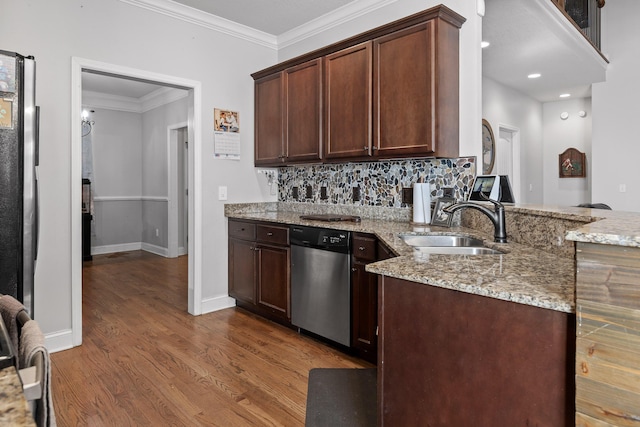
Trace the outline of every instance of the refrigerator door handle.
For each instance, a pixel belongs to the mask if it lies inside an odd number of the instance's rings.
[[[22,273],[23,303],[31,318],[34,318],[34,300],[35,248],[35,239],[37,239],[36,210],[36,181],[35,170],[37,131],[37,109],[35,103],[35,60],[28,58],[24,58],[23,112],[24,116],[23,137],[24,148],[23,167],[24,180],[23,181],[23,269]]]

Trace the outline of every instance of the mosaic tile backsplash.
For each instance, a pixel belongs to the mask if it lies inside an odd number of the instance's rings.
[[[366,206],[397,207],[407,207],[402,201],[402,188],[411,188],[413,184],[420,181],[430,183],[432,199],[444,196],[444,189],[451,188],[455,199],[464,199],[470,191],[476,172],[476,157],[466,157],[451,159],[418,159],[361,163],[311,165],[307,166],[283,167],[279,169],[278,178],[279,202],[296,202],[336,204],[348,204]],[[353,201],[353,187],[359,187],[360,201]],[[326,186],[326,199],[322,198],[321,189]],[[311,186],[311,197],[307,198],[307,186]],[[294,186],[298,189],[298,198],[294,198]]]

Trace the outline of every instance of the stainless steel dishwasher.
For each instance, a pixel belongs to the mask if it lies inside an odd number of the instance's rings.
[[[351,324],[351,301],[350,256],[351,232],[304,226],[290,226],[291,259],[291,322],[295,326],[346,346],[350,346]]]

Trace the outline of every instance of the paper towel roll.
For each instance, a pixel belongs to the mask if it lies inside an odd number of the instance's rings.
[[[426,224],[430,223],[431,216],[430,205],[431,207],[430,192],[430,183],[415,183],[413,187],[413,222],[419,224]]]

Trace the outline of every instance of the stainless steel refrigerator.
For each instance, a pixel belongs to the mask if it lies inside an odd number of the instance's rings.
[[[38,151],[38,130],[39,110],[35,104],[35,61],[33,57],[26,57],[16,53],[0,50],[0,294],[11,295],[22,302],[33,319],[34,315],[34,276],[37,253],[38,230],[37,181]]]

